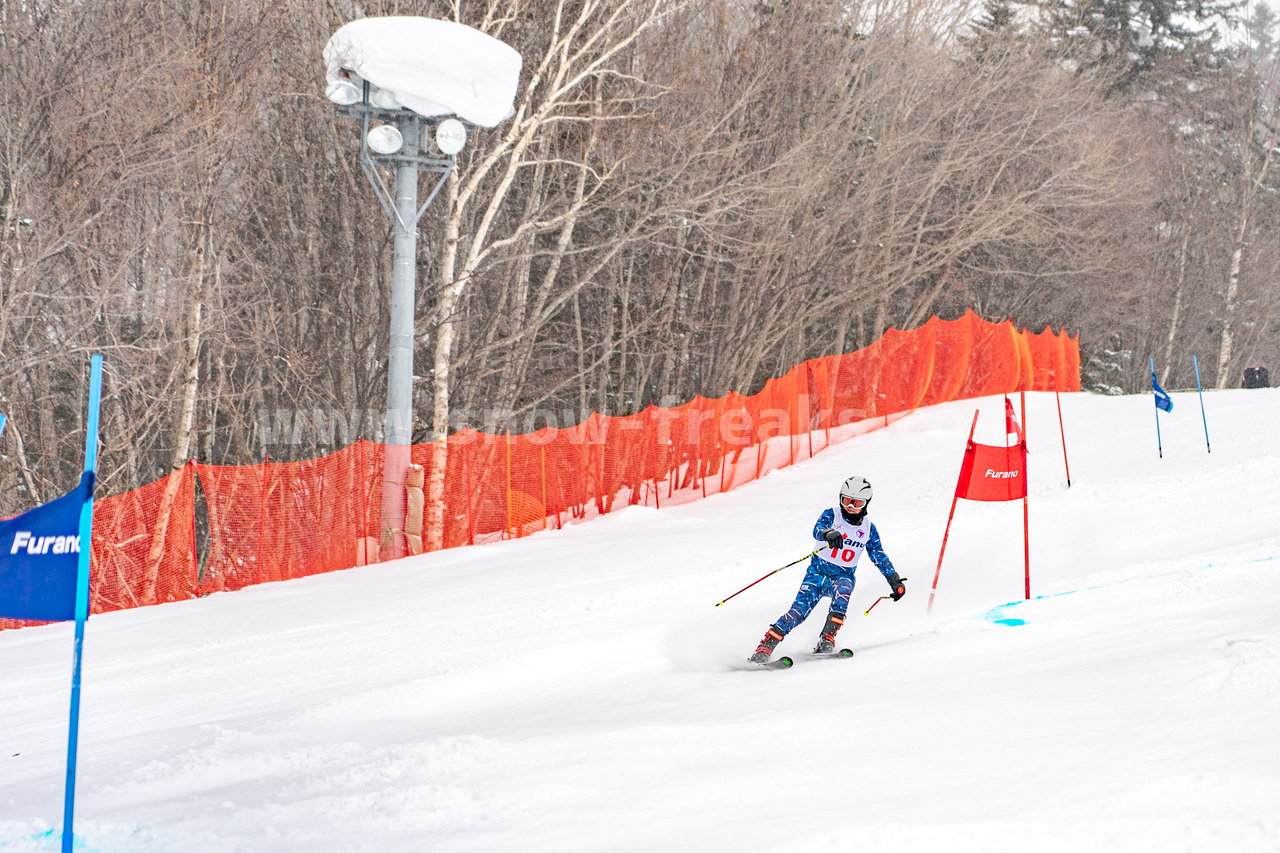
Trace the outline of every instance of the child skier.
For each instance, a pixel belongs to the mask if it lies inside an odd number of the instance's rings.
[[[788,633],[806,619],[821,598],[831,597],[830,609],[814,654],[833,652],[835,636],[844,623],[855,581],[854,574],[859,559],[865,551],[890,584],[892,600],[897,601],[905,595],[904,579],[900,578],[882,547],[876,526],[866,519],[872,494],[871,484],[863,477],[855,475],[848,478],[840,489],[838,505],[823,512],[814,527],[813,535],[822,552],[814,555],[791,608],[772,625],[749,660],[754,663],[767,663],[775,648]]]

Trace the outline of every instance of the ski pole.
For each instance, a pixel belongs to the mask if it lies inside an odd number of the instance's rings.
[[[864,615],[868,615],[873,608],[882,600],[895,598],[892,594],[878,597],[864,612]],[[908,579],[904,577],[899,577],[899,587],[902,591],[902,595],[897,596],[900,598],[905,594],[905,588],[900,584]],[[1024,414],[1024,424],[1025,422],[1025,412]]]
[[[734,593],[716,604],[716,606],[722,605],[734,597],[776,573],[782,570],[812,557],[819,553],[821,549],[810,552],[810,553],[779,568],[772,571],[743,588]]]

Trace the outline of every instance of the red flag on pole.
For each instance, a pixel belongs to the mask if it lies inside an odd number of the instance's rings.
[[[1006,394],[1005,399],[1006,435],[1012,434],[1016,434],[1019,442],[1024,440],[1022,429],[1015,416],[1014,409],[1008,396]]]
[[[1017,432],[1020,441],[1015,445],[1002,447],[974,443],[973,438],[979,412],[975,411],[952,504],[943,538],[927,609],[931,613],[956,503],[961,499],[993,502],[1023,500],[1024,540],[1024,590],[1026,599],[1030,599],[1029,546],[1029,523],[1027,511],[1027,450],[1025,436],[1014,417],[1011,403],[1006,396],[1006,424],[1009,433]],[[1023,400],[1023,418],[1025,422],[1025,394]]]
[[[956,497],[976,501],[1004,501],[1021,499],[1027,496],[1027,482],[1022,444],[1009,447],[983,445],[970,441],[966,449],[956,489]]]

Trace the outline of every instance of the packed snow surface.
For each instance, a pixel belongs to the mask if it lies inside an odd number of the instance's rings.
[[[363,80],[392,93],[403,106],[425,117],[454,115],[481,126],[494,127],[511,115],[522,63],[520,54],[500,40],[457,22],[410,16],[364,18],[346,24],[333,34],[323,51],[329,84],[344,76],[358,84]]]
[[[1157,457],[1152,397],[1062,396],[1072,484],[1067,488],[1054,394],[1028,394],[1032,595],[1023,602],[1022,503],[958,505],[932,617],[924,612],[970,420],[980,407],[979,442],[1003,443],[1002,398],[935,406],[724,495],[670,508],[635,507],[562,530],[190,601],[92,617],[87,630],[76,829],[84,851],[199,853],[203,851],[820,851],[1197,851],[1278,851],[1280,843],[1280,389],[1206,393],[1212,453],[1207,452],[1196,395],[1175,392],[1176,411],[1162,418],[1164,459]],[[73,626],[63,624],[0,633],[0,850],[27,852],[58,848]],[[870,564],[861,567],[843,643],[857,652],[851,660],[807,660],[823,611],[791,633],[779,650],[799,659],[790,671],[744,669],[744,661],[767,626],[789,606],[803,568],[784,570],[719,608],[715,602],[810,549],[810,526],[855,471],[875,484],[871,513],[909,594],[863,613],[888,587]]]

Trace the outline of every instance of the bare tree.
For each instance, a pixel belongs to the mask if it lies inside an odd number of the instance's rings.
[[[513,116],[493,143],[475,151],[448,180],[443,238],[439,265],[432,384],[434,449],[428,484],[427,548],[439,548],[442,542],[447,444],[441,440],[449,430],[450,380],[458,299],[498,251],[512,246],[517,249],[539,234],[553,233],[567,247],[582,207],[608,183],[614,173],[598,170],[590,158],[595,148],[593,130],[587,130],[584,149],[557,152],[551,161],[537,144],[540,137],[577,124],[593,124],[636,97],[628,86],[604,104],[601,88],[629,78],[622,63],[644,32],[659,23],[679,5],[669,0],[646,0],[636,3],[614,3],[603,0],[515,0],[489,4],[481,21],[465,21],[500,38],[511,37],[525,58],[525,73]],[[567,170],[575,188],[559,204],[527,210],[524,220],[502,222],[501,214],[518,179],[561,174]],[[521,32],[520,22],[531,19],[544,22],[537,31]]]

